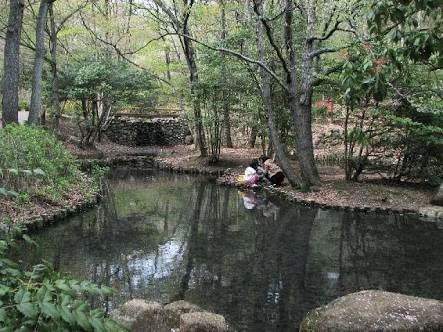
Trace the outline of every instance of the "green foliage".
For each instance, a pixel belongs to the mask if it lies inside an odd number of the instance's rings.
[[[88,303],[83,299],[86,295],[97,295],[104,296],[113,293],[110,288],[102,286],[100,287],[92,283],[68,278],[53,270],[51,266],[44,262],[34,266],[29,270],[24,270],[20,264],[7,256],[8,250],[15,245],[12,235],[20,234],[21,229],[14,229],[14,233],[5,233],[0,239],[0,331],[114,331],[125,331],[125,329],[113,321],[104,317],[103,311],[99,309],[92,309]],[[35,244],[29,236],[23,235],[23,239],[29,243]]]
[[[375,1],[368,19],[369,28],[373,35],[380,38],[387,37],[390,42],[399,43],[399,51],[415,61],[423,61],[432,63],[436,67],[442,68],[443,64],[442,51],[443,53],[443,38],[441,32],[443,28],[443,0],[405,0],[401,1],[389,0]]]
[[[74,159],[61,142],[51,133],[39,127],[14,125],[9,125],[0,129],[0,154],[2,157],[0,160],[0,184],[3,189],[2,194],[9,196],[17,197],[19,193],[26,193],[34,195],[49,196],[48,198],[56,200],[60,198],[72,185],[78,181],[79,172],[78,167]]]
[[[424,64],[414,64],[406,58],[402,51],[387,45],[373,43],[351,48],[345,54],[346,60],[338,77],[341,101],[346,105],[346,115],[344,140],[347,178],[357,179],[365,167],[377,165],[380,171],[387,171],[392,178],[400,179],[404,178],[436,183],[441,180],[443,173],[441,156],[443,152],[443,100],[437,91],[441,91],[441,74],[428,72]]]
[[[63,68],[63,75],[61,79],[60,86],[65,99],[74,101],[85,100],[94,100],[106,98],[117,109],[125,108],[129,106],[138,107],[149,106],[155,103],[154,87],[150,78],[145,72],[132,68],[125,62],[103,59],[86,58],[76,62],[70,63]]]
[[[22,110],[29,110],[30,106],[30,105],[29,101],[25,100],[20,100],[19,103],[19,109]]]

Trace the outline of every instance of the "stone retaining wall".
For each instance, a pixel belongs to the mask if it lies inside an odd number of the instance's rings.
[[[111,141],[119,144],[131,146],[148,146],[152,145],[165,146],[184,144],[186,136],[190,133],[186,119],[182,117],[172,118],[154,118],[150,119],[136,118],[129,118],[119,117],[113,119],[105,133]]]

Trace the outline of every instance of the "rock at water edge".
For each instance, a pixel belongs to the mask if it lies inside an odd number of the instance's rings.
[[[313,310],[306,315],[300,327],[300,332],[331,331],[329,332],[363,331],[367,332],[392,331],[406,331],[410,332],[419,331],[443,331],[443,302],[434,300],[381,291],[370,290],[350,294],[337,299],[326,305]]]
[[[170,332],[167,322],[167,316],[161,304],[155,302],[151,302],[135,299],[127,302],[111,313],[111,318],[133,332]]]
[[[227,325],[224,317],[220,315],[207,312],[194,312],[180,315],[180,332],[227,332]]]

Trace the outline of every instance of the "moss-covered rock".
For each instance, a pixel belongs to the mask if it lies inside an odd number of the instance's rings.
[[[227,325],[223,316],[207,312],[194,312],[180,315],[180,332],[227,332]]]
[[[348,331],[363,331],[367,332],[376,331],[406,331],[410,332],[417,331],[443,331],[443,302],[434,300],[381,291],[370,290],[350,294],[337,299],[326,305],[313,310],[306,315],[300,327],[300,332],[329,331],[335,331],[339,332]]]
[[[128,329],[133,332],[169,332],[170,328],[168,325],[168,319],[162,305],[156,302],[134,299],[127,302],[111,313],[111,318]]]

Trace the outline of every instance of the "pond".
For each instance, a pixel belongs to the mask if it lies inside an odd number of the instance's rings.
[[[398,216],[367,215],[304,207],[275,200],[250,192],[245,195],[234,189],[217,185],[206,178],[151,171],[115,169],[106,182],[106,196],[97,208],[36,233],[32,236],[40,245],[39,250],[23,248],[23,260],[28,264],[37,262],[43,258],[52,263],[57,269],[78,278],[86,279],[113,287],[117,292],[107,299],[94,299],[108,311],[131,298],[142,298],[167,303],[179,299],[184,299],[211,311],[224,315],[230,324],[239,331],[296,331],[304,315],[310,310],[340,296],[363,289],[378,289],[443,300],[443,230],[435,224]]]

